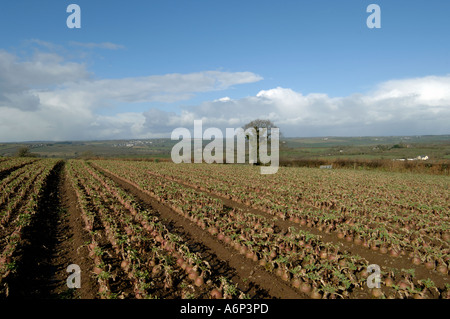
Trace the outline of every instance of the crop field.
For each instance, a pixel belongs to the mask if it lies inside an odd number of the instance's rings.
[[[368,299],[376,298],[399,299],[411,298],[450,299],[450,177],[442,175],[387,172],[373,170],[325,169],[298,167],[280,167],[277,174],[261,175],[258,167],[248,165],[186,164],[110,159],[96,160],[16,158],[0,159],[0,298],[15,297],[109,299]],[[81,268],[80,285],[76,290],[68,287],[68,265],[77,265]]]

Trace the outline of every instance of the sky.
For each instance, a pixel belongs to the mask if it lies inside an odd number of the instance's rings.
[[[0,4],[0,142],[132,139],[167,137],[179,126],[193,130],[194,120],[203,120],[203,127],[237,128],[257,118],[272,120],[286,137],[337,136],[373,136],[450,134],[450,1],[436,0],[398,0],[394,1],[334,0],[301,1],[297,0],[222,0],[146,1],[54,0],[2,0]],[[69,28],[66,21],[72,13],[66,10],[71,3],[80,6],[81,28]],[[373,3],[379,5],[381,28],[369,28],[367,7]]]

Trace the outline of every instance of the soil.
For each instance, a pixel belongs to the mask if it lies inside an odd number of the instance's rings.
[[[38,204],[39,208],[30,225],[24,232],[21,243],[14,256],[17,267],[6,279],[6,294],[9,298],[32,299],[93,299],[98,298],[99,285],[93,273],[94,264],[87,247],[92,238],[89,232],[85,228],[76,194],[65,173],[65,162],[60,160],[47,179],[42,196]],[[166,205],[124,179],[115,176],[95,165],[91,164],[102,174],[111,179],[136,199],[142,207],[153,211],[170,231],[181,236],[188,244],[191,251],[200,253],[201,257],[210,264],[213,276],[224,276],[230,279],[237,287],[251,298],[310,299],[310,296],[293,287],[274,274],[267,271],[256,262],[246,258],[230,246],[224,243]],[[359,246],[352,242],[337,238],[336,233],[326,233],[314,227],[306,227],[288,220],[276,219],[275,226],[285,232],[292,226],[320,236],[322,241],[339,245],[342,251],[361,256],[373,264],[400,269],[414,269],[416,279],[431,278],[438,287],[443,287],[445,283],[449,283],[449,277],[432,270],[428,270],[422,265],[413,265],[407,256],[394,257]],[[120,292],[122,298],[134,298],[134,294],[127,276],[120,267],[120,260],[107,240],[101,223],[97,222],[94,230],[99,232],[99,243],[108,253],[105,262],[113,266],[112,273],[116,274],[111,284],[111,291]],[[218,199],[227,207],[241,209],[274,220],[274,216],[244,204],[178,180],[170,179],[180,184]],[[81,287],[77,289],[70,289],[67,284],[68,273],[66,268],[73,263],[81,268]],[[179,278],[172,289],[158,294],[160,298],[181,298],[176,288],[183,278]],[[351,293],[351,298],[370,298],[370,291],[366,288]],[[208,298],[208,291],[204,291],[204,297]]]
[[[291,227],[312,233],[321,237],[321,241],[331,243],[340,246],[342,251],[347,251],[353,255],[357,255],[369,261],[369,264],[374,264],[391,268],[402,269],[414,269],[415,279],[431,279],[436,285],[436,287],[443,288],[446,284],[450,284],[450,277],[442,274],[434,270],[427,269],[423,264],[415,265],[411,262],[410,258],[405,255],[400,255],[396,257],[366,248],[351,242],[346,241],[346,239],[339,239],[336,232],[327,233],[323,231],[319,231],[317,228],[304,226],[289,220],[284,220],[277,218],[274,224],[283,230],[287,230]],[[222,201],[223,205],[233,208],[239,208],[245,211],[273,220],[275,216],[263,211],[206,190],[198,186],[189,184],[171,177],[170,180],[184,186]],[[161,178],[157,173],[152,175]],[[147,173],[152,174],[150,171]]]
[[[83,228],[75,195],[64,175],[64,162],[59,162],[48,178],[43,195],[39,203],[39,209],[30,226],[24,233],[23,244],[17,251],[17,270],[8,278],[9,298],[69,299],[78,298],[89,299],[94,298],[97,290],[95,282],[89,274],[92,267],[85,244],[88,238],[87,233]],[[81,271],[81,289],[69,289],[67,285],[67,278],[71,275],[66,270],[70,264],[80,265]]]
[[[135,197],[143,207],[152,208],[158,212],[161,218],[169,228],[171,232],[181,235],[192,245],[197,246],[202,255],[202,257],[209,261],[215,273],[225,275],[231,278],[238,288],[250,295],[251,298],[267,298],[298,299],[309,298],[309,296],[292,287],[288,284],[284,282],[278,277],[268,272],[255,262],[251,261],[247,259],[232,248],[224,244],[189,220],[184,217],[179,215],[166,205],[159,202],[149,195],[125,181],[114,176],[105,171],[101,170],[102,173],[113,180],[122,188]]]

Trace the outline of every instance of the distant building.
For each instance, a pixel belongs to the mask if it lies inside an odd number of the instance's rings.
[[[423,160],[421,161],[428,160],[429,158],[429,157],[425,155],[426,156],[420,156],[420,155],[415,158],[410,158],[404,159],[406,158],[398,159],[394,159],[394,160],[399,161],[403,161],[407,160],[410,161]]]

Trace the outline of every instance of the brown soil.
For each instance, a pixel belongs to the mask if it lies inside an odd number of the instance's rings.
[[[21,244],[14,256],[17,268],[6,280],[7,294],[9,298],[67,299],[90,299],[99,298],[97,280],[93,275],[94,264],[88,253],[87,244],[92,238],[86,229],[82,219],[77,197],[65,173],[64,161],[57,164],[47,180],[37,213],[33,218],[33,222],[24,232]],[[267,271],[261,266],[245,257],[166,205],[124,179],[116,177],[95,165],[91,165],[110,178],[126,191],[135,197],[142,207],[154,211],[170,231],[183,237],[186,241],[191,251],[197,252],[211,265],[213,276],[224,276],[232,280],[240,290],[254,298],[309,299],[309,295],[304,294],[274,274]],[[366,259],[372,264],[399,269],[415,269],[415,279],[431,278],[439,288],[449,281],[449,277],[427,269],[422,265],[413,265],[407,256],[392,257],[357,245],[344,239],[338,239],[335,233],[325,233],[314,227],[307,227],[287,220],[275,219],[276,227],[284,231],[293,226],[319,236],[323,241],[339,245],[342,250]],[[98,220],[95,229],[98,233],[99,244],[109,253],[105,256],[105,262],[113,267],[112,272],[116,274],[115,279],[110,282],[112,291],[119,293],[124,298],[135,298],[127,276],[120,267],[120,257],[115,254],[104,233],[103,225]],[[180,184],[221,200],[226,207],[237,208],[274,220],[274,216],[244,204],[179,181],[173,180]],[[81,289],[68,289],[66,281],[69,275],[66,269],[71,263],[81,267]],[[171,290],[154,294],[164,299],[180,298],[176,283]],[[370,298],[370,291],[366,288],[351,293],[351,298]],[[208,293],[205,289],[204,297],[208,299]],[[178,277],[178,284],[183,279]]]
[[[151,207],[159,212],[160,216],[169,226],[171,230],[183,236],[189,242],[193,245],[197,245],[201,251],[204,258],[212,260],[211,266],[217,268],[213,270],[219,274],[231,274],[231,279],[237,284],[238,288],[247,293],[253,298],[267,298],[298,299],[309,298],[309,296],[292,287],[275,275],[268,272],[262,267],[256,263],[247,259],[232,248],[224,244],[189,220],[184,217],[179,215],[166,205],[161,203],[146,193],[130,184],[126,181],[118,178],[99,168],[102,173],[113,180],[125,190],[137,198],[144,207]]]
[[[369,264],[375,264],[381,267],[385,266],[390,268],[403,269],[414,269],[416,279],[431,279],[439,288],[443,288],[446,284],[450,284],[450,276],[442,274],[434,270],[429,270],[423,265],[414,265],[408,257],[404,255],[393,257],[388,254],[384,254],[378,251],[374,251],[354,243],[346,241],[346,239],[339,239],[336,232],[326,233],[314,227],[303,226],[297,223],[288,220],[284,220],[277,218],[275,221],[275,225],[286,231],[290,227],[294,227],[311,233],[320,236],[322,241],[336,244],[341,247],[341,250],[346,251],[354,255],[358,255],[369,261]],[[239,208],[250,213],[259,215],[274,221],[274,216],[270,214],[260,210],[208,191],[200,188],[200,186],[195,186],[170,177],[170,180],[179,183],[179,184],[220,200],[226,206],[234,208]],[[157,177],[162,178],[157,174],[152,174]],[[150,170],[148,173],[151,174]]]
[[[61,252],[66,252],[69,256],[65,262],[69,262],[79,265],[81,269],[81,288],[76,290],[78,296],[82,299],[90,299],[95,298],[98,290],[97,284],[93,278],[92,275],[93,264],[91,259],[88,255],[88,250],[85,244],[91,239],[84,227],[81,217],[81,212],[78,206],[77,197],[68,180],[66,175],[64,174],[61,179],[60,188],[62,201],[62,205],[67,211],[66,217],[64,220],[67,238],[62,242],[64,245]],[[65,273],[62,279],[68,275]]]
[[[55,168],[48,178],[43,196],[39,203],[39,209],[31,224],[24,234],[22,246],[18,250],[16,254],[17,269],[8,280],[9,298],[37,298],[42,299],[91,298],[95,297],[95,282],[91,279],[90,272],[92,268],[85,245],[87,239],[86,232],[82,227],[79,210],[76,205],[76,198],[64,175],[64,162],[60,162]],[[66,270],[70,264],[78,264],[81,269],[81,289],[68,289],[66,281],[70,274]]]

